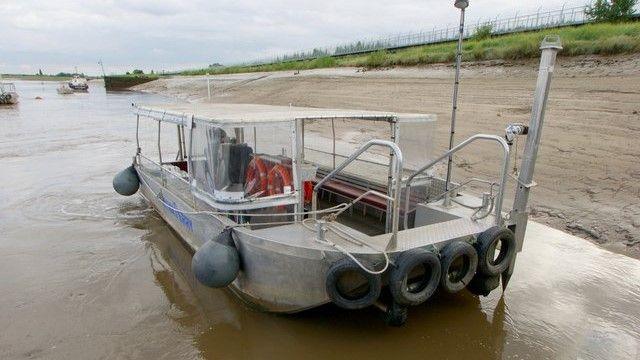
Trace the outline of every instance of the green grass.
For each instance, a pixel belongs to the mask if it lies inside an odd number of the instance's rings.
[[[122,75],[107,75],[105,76],[109,78],[120,79],[133,79],[137,78],[154,79],[154,80],[159,78],[160,76],[157,74],[126,74]]]
[[[204,75],[207,73],[212,74],[227,74],[253,72],[273,71],[290,70],[303,70],[319,68],[327,68],[339,66],[338,59],[333,57],[324,57],[316,59],[304,61],[286,62],[254,66],[236,66],[222,67],[214,69],[199,69],[182,71],[178,74],[183,75]]]
[[[493,60],[497,59],[514,60],[539,57],[539,44],[546,35],[559,35],[563,42],[564,49],[560,54],[566,56],[588,55],[592,54],[609,55],[640,52],[640,22],[630,22],[626,23],[608,23],[590,24],[577,27],[568,27],[500,36],[472,38],[464,42],[463,61]],[[455,58],[456,42],[420,46],[392,51],[379,51],[367,54],[338,57],[327,57],[303,61],[294,61],[254,66],[235,66],[210,69],[189,70],[179,73],[185,75],[221,74],[287,70],[299,70],[345,66],[373,68],[391,66],[409,66],[427,64],[452,62]]]
[[[20,74],[1,74],[4,79],[22,80],[41,81],[64,81],[72,79],[66,76],[46,75],[42,75]]]

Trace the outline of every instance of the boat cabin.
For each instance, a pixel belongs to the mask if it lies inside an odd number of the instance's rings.
[[[397,146],[400,156],[387,146],[372,147],[355,158],[348,166],[322,184],[318,191],[317,207],[322,208],[359,199],[358,203],[344,218],[362,231],[371,235],[387,232],[391,230],[391,217],[386,216],[391,208],[390,194],[394,194],[396,171],[400,170],[403,176],[411,174],[432,157],[432,138],[435,115],[400,114],[354,110],[339,110],[246,104],[200,104],[165,104],[158,106],[133,105],[133,110],[138,116],[138,163],[149,173],[155,173],[162,177],[166,187],[195,208],[210,208],[222,211],[265,214],[264,216],[234,217],[238,222],[250,222],[263,226],[293,218],[303,218],[302,213],[311,209],[315,186],[369,140],[382,139]],[[146,134],[148,141],[146,148],[141,145],[141,117],[157,121]],[[178,129],[163,130],[169,124]]]
[[[5,93],[16,92],[15,84],[8,82],[1,82],[0,80],[0,93]]]

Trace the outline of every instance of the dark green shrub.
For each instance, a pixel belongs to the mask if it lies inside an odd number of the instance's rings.
[[[612,22],[617,22],[630,20],[634,13],[634,8],[637,3],[637,0],[597,0],[587,7],[586,13],[590,20],[599,22],[603,21]]]
[[[477,28],[476,29],[474,34],[472,38],[476,40],[483,40],[487,39],[491,37],[493,32],[493,25],[489,24],[484,24],[486,25],[482,25]]]

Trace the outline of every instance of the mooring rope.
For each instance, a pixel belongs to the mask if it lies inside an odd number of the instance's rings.
[[[325,239],[324,241],[319,240],[317,235],[315,241],[319,243],[331,246],[341,252],[353,261],[364,271],[373,275],[378,275],[384,273],[388,268],[391,262],[387,252],[383,250],[376,249],[367,243],[350,234],[349,234],[332,226],[332,220],[327,224],[331,225],[325,229],[332,231],[336,235],[348,241],[347,236],[356,241],[356,242],[369,248],[383,255],[385,259],[385,265],[382,270],[377,271],[369,269],[350,252],[341,246]],[[316,227],[307,225],[306,222],[311,221],[317,221],[316,219],[308,218],[301,222],[306,229],[316,233],[317,233]]]

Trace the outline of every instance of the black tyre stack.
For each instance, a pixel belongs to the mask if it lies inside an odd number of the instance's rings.
[[[398,257],[389,272],[389,289],[393,299],[385,315],[385,319],[388,324],[398,326],[406,321],[407,314],[406,307],[419,305],[430,299],[439,287],[449,293],[456,293],[466,288],[474,294],[486,296],[500,285],[500,276],[509,266],[516,252],[515,236],[510,229],[499,227],[492,227],[479,235],[474,245],[464,241],[455,241],[446,245],[439,254],[420,248],[410,250],[403,253]],[[361,309],[374,304],[381,294],[382,278],[380,274],[373,274],[366,272],[350,258],[343,258],[332,265],[327,272],[326,289],[331,300],[340,307],[347,309]],[[354,297],[340,289],[339,280],[349,272],[359,273],[366,282],[366,290],[358,296]],[[373,268],[372,264],[363,262],[369,268]]]

